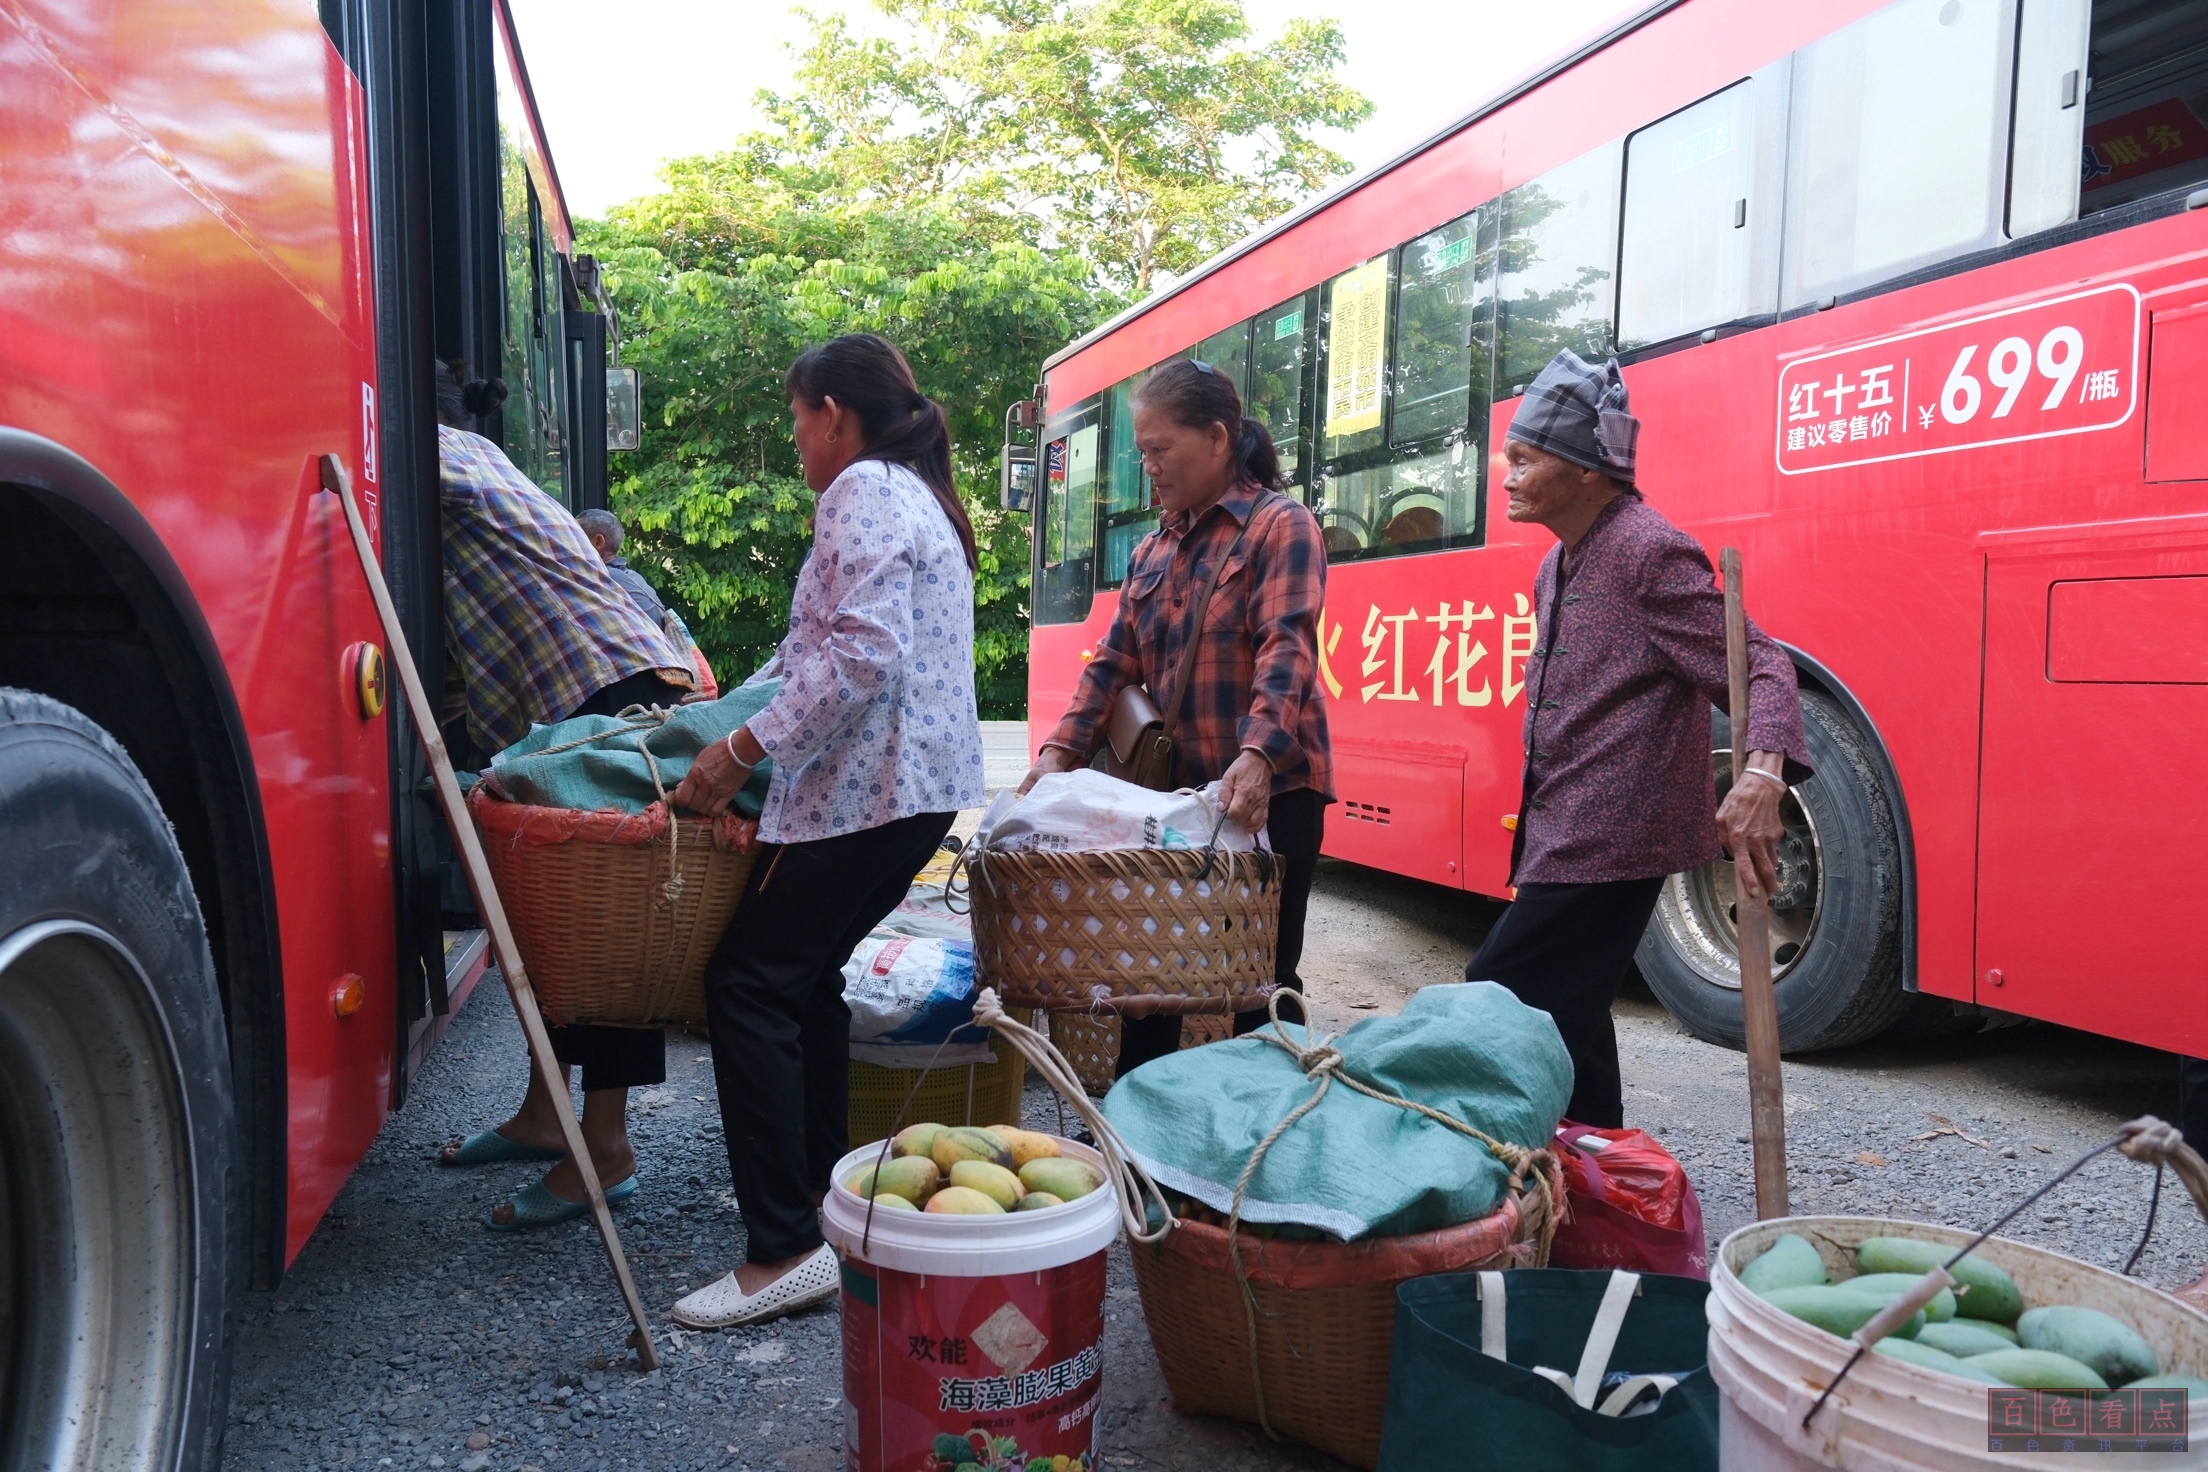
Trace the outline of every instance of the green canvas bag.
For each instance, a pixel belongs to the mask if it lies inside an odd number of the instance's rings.
[[[1575,1472],[1716,1472],[1718,1465],[1718,1394],[1706,1366],[1705,1282],[1687,1278],[1589,1270],[1544,1269],[1442,1275],[1410,1280],[1399,1287],[1379,1472],[1429,1472],[1433,1468],[1571,1469]]]

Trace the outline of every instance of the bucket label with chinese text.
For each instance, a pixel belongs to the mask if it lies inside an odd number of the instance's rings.
[[[851,1472],[951,1472],[961,1467],[1029,1472],[1089,1472],[1094,1465],[1100,1392],[1105,1254],[1098,1252],[1072,1264],[1010,1275],[977,1277],[925,1275],[880,1268],[847,1256],[843,1264],[842,1310],[847,1457]]]

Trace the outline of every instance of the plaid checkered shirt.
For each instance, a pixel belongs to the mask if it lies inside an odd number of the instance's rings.
[[[443,571],[448,649],[460,669],[471,736],[489,754],[525,737],[532,725],[562,721],[599,690],[644,671],[656,671],[670,683],[693,689],[697,680],[686,659],[615,581],[570,513],[517,469],[497,446],[474,433],[439,427]]]
[[[1201,594],[1212,567],[1248,523],[1250,530],[1221,572],[1202,630],[1187,698],[1175,731],[1179,783],[1197,786],[1219,778],[1245,747],[1257,749],[1272,766],[1274,794],[1310,787],[1333,800],[1330,738],[1317,669],[1317,624],[1324,596],[1326,557],[1317,521],[1304,507],[1282,495],[1244,483],[1192,520],[1184,513],[1167,513],[1133,553],[1113,624],[1084,671],[1070,708],[1045,744],[1061,746],[1086,760],[1097,748],[1111,701],[1125,686],[1143,683],[1161,705],[1169,699],[1189,638],[1190,604]]]

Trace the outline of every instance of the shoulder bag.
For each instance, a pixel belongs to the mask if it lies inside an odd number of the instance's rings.
[[[1108,774],[1151,790],[1166,791],[1174,789],[1177,761],[1175,731],[1194,671],[1204,619],[1223,570],[1239,549],[1258,517],[1255,507],[1228,549],[1214,564],[1191,613],[1191,621],[1167,706],[1162,713],[1146,684],[1129,684],[1115,695],[1105,716],[1104,735],[1094,765]]]

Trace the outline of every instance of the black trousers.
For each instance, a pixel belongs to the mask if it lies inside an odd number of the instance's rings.
[[[1491,980],[1506,986],[1526,1004],[1550,1013],[1571,1057],[1575,1081],[1566,1116],[1578,1123],[1605,1128],[1623,1127],[1622,1084],[1611,1008],[1665,880],[1660,877],[1585,884],[1523,884],[1466,968],[1466,981]]]
[[[2179,1108],[2177,1120],[2186,1142],[2196,1150],[2208,1155],[2208,1060],[2182,1057],[2179,1061]]]
[[[705,990],[717,1088],[734,1189],[745,1226],[749,1262],[770,1264],[808,1252],[822,1244],[813,1198],[828,1190],[833,1166],[847,1150],[849,1009],[843,998],[842,970],[860,941],[893,910],[950,828],[955,814],[923,814],[838,837],[763,849],[734,918],[707,964]]]
[[[1323,837],[1325,798],[1315,789],[1303,788],[1271,797],[1268,812],[1268,837],[1282,865],[1282,890],[1276,952],[1275,985],[1299,995],[1281,1002],[1282,1019],[1300,1023],[1306,1020],[1300,998],[1303,986],[1298,970],[1304,943],[1309,898]],[[1161,1015],[1124,1020],[1115,1078],[1159,1057],[1168,1056],[1181,1047],[1182,1017]],[[1235,1015],[1233,1035],[1242,1035],[1268,1024],[1268,1012],[1257,1010]]]
[[[584,1092],[655,1085],[665,1081],[665,1032],[658,1028],[630,1028],[585,1025],[547,1028],[555,1055],[564,1066],[581,1068]],[[666,682],[654,671],[643,671],[601,689],[570,713],[568,719],[584,715],[613,715],[633,704],[674,705],[690,692]]]

